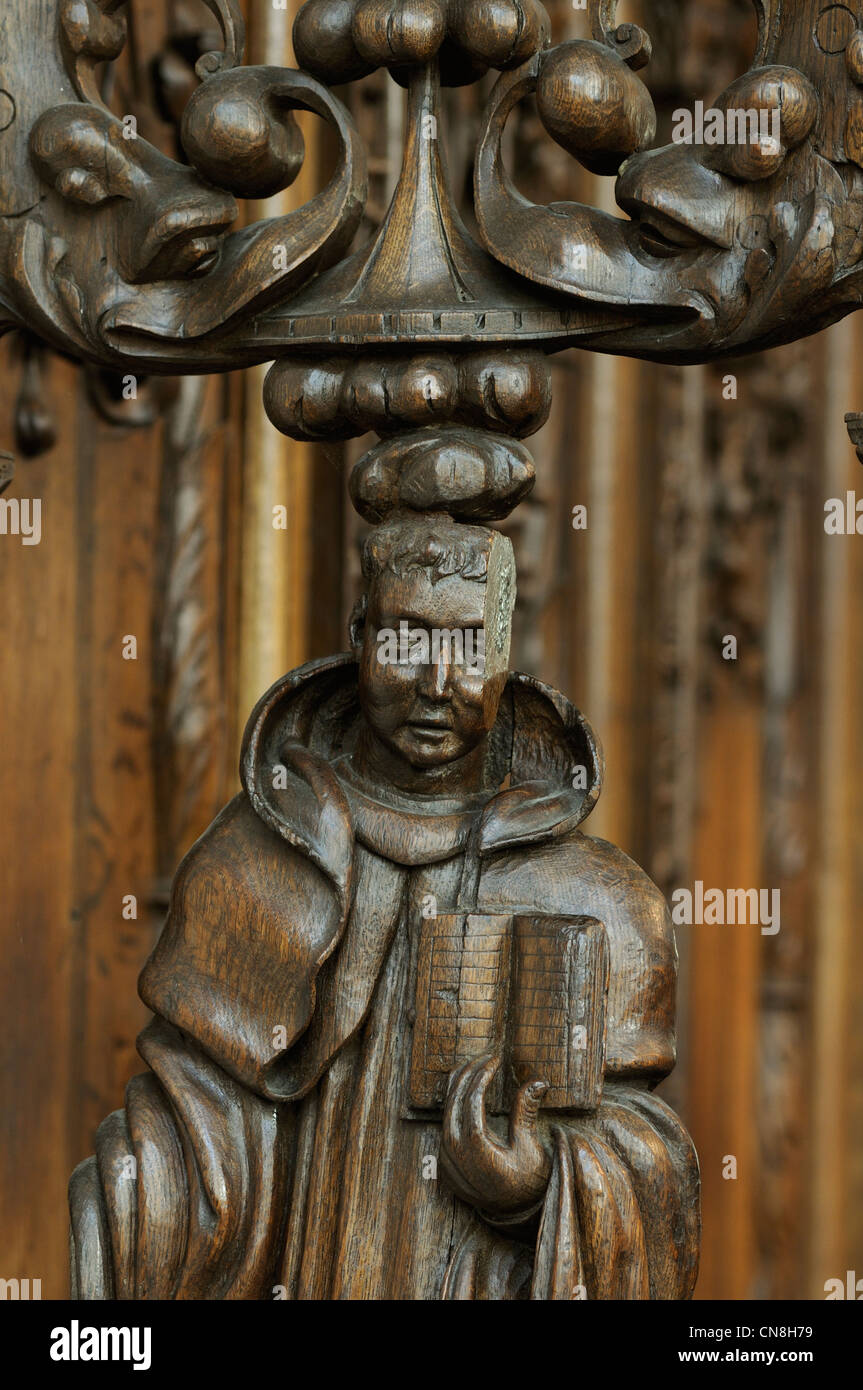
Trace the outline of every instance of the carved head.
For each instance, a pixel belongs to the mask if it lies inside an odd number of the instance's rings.
[[[754,0],[759,22],[759,43],[751,69],[705,105],[709,114],[690,139],[678,128],[676,143],[659,151],[636,155],[621,169],[616,199],[637,225],[640,243],[637,253],[655,265],[664,260],[666,276],[703,299],[701,319],[676,338],[683,349],[704,344],[731,350],[769,344],[810,331],[838,317],[859,302],[860,227],[863,192],[863,5],[813,0]]]
[[[515,600],[515,567],[510,540],[486,528],[457,523],[447,516],[398,513],[372,532],[364,548],[363,569],[368,585],[367,599],[351,630],[359,662],[360,701],[367,724],[377,741],[415,769],[431,769],[459,761],[480,746],[495,724],[508,672],[512,612]]]
[[[202,81],[185,107],[180,134],[191,165],[166,157],[140,134],[134,117],[115,114],[104,105],[98,74],[100,65],[119,56],[126,33],[125,0],[79,0],[35,6],[16,0],[8,25],[14,32],[13,58],[4,67],[0,104],[0,327],[23,323],[64,350],[118,367],[143,362],[163,371],[200,358],[224,367],[267,357],[267,350],[248,343],[224,348],[198,343],[298,284],[345,251],[360,220],[365,196],[364,158],[356,132],[340,102],[310,76],[281,69],[235,67],[242,55],[242,22],[236,0],[205,0],[220,21],[226,44],[224,53],[205,54],[196,68]],[[290,185],[303,165],[304,143],[293,113],[307,109],[336,128],[340,150],[329,186],[307,207],[236,230],[237,197],[263,197]]]
[[[626,57],[615,41],[627,25],[613,33],[600,24],[592,41],[575,40],[541,52],[519,72],[502,80],[491,100],[477,158],[476,201],[480,228],[488,248],[515,271],[581,302],[582,307],[609,311],[596,336],[587,323],[584,344],[659,359],[693,361],[772,345],[816,330],[860,305],[863,290],[863,3],[839,5],[816,0],[755,0],[760,34],[753,66],[721,91],[675,114],[672,144],[651,151],[652,109],[646,88],[632,69],[644,61],[645,45]],[[501,144],[503,125],[519,100],[532,91],[546,132],[586,167],[617,176],[616,197],[629,222],[574,202],[534,207],[518,195],[506,171]]]
[[[775,65],[752,70],[695,114],[681,113],[676,143],[632,158],[624,165],[617,182],[616,199],[635,224],[634,254],[668,282],[669,299],[679,286],[690,291],[702,308],[696,324],[674,336],[682,349],[709,342],[712,347],[738,348],[769,340],[790,328],[794,309],[831,287],[847,248],[841,235],[843,214],[851,189],[831,163],[819,154],[812,136],[819,116],[819,98],[808,79],[796,69]]]

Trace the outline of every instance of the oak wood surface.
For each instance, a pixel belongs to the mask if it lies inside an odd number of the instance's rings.
[[[800,1250],[799,1238],[792,1233],[789,1244],[767,1232],[761,1253],[756,1251],[755,1224],[752,1217],[754,1182],[750,1180],[750,1173],[760,1163],[769,1166],[778,1149],[787,1163],[787,1150],[782,1150],[786,1141],[788,1121],[794,1121],[795,1107],[802,1103],[799,1085],[801,1063],[805,1058],[799,1030],[799,1012],[794,1004],[796,982],[800,979],[800,959],[784,957],[782,952],[767,950],[760,954],[754,950],[752,937],[745,937],[720,949],[719,942],[698,942],[696,939],[686,946],[696,986],[701,978],[704,992],[704,1010],[695,1010],[710,1022],[687,1021],[687,1034],[691,1036],[700,1028],[706,1051],[695,1048],[689,1059],[685,1088],[697,1099],[692,1111],[695,1133],[711,1134],[714,1145],[728,1131],[745,1156],[746,1182],[740,1186],[719,1185],[715,1172],[711,1171],[707,1203],[709,1249],[713,1252],[705,1289],[739,1287],[752,1277],[752,1270],[758,1258],[776,1268],[776,1277],[781,1281],[779,1272],[784,1257],[777,1252]],[[650,655],[642,654],[637,660],[632,659],[633,643],[627,642],[627,659],[621,659],[622,648],[609,641],[609,588],[604,581],[604,573],[619,586],[630,616],[630,635],[639,627],[635,616],[636,590],[630,582],[616,579],[614,564],[608,563],[612,551],[608,504],[616,496],[609,484],[609,472],[618,490],[615,505],[617,542],[619,544],[619,523],[629,527],[630,536],[644,535],[644,522],[631,505],[638,492],[632,485],[640,470],[631,462],[634,453],[621,442],[616,450],[602,447],[576,477],[586,477],[590,484],[588,497],[598,513],[597,520],[605,519],[590,533],[590,559],[587,567],[588,586],[579,586],[579,597],[585,593],[592,621],[583,621],[590,642],[587,657],[572,648],[576,683],[588,680],[591,694],[591,708],[609,711],[618,720],[616,741],[623,751],[629,750],[630,762],[624,765],[630,781],[633,769],[645,755],[637,747],[637,740],[626,737],[625,723],[614,706],[620,699],[619,688],[622,685],[629,691],[630,708],[634,710],[639,707],[636,691],[639,675]],[[823,921],[820,920],[815,930],[821,945],[818,992],[813,1003],[817,1044],[815,1055],[823,1069],[825,1060],[834,1057],[843,1031],[845,1013],[832,1013],[830,1002],[842,989],[842,962],[850,957],[845,922],[847,913],[850,861],[833,850],[824,861],[824,895],[818,904],[823,907]],[[821,1214],[814,1223],[814,1255],[812,1256],[816,1291],[818,1287],[818,1272],[840,1259],[841,1237],[838,1235],[842,1219],[842,1202],[838,1195],[849,1190],[847,1149],[841,1142],[838,1151],[830,1147],[836,1124],[836,1111],[841,1112],[844,1094],[842,1083],[837,1076],[829,1103],[825,1091],[820,1105],[820,1125],[817,1143],[824,1160],[830,1152],[832,1160],[823,1162],[813,1186],[816,1209]],[[736,790],[746,798],[750,811],[758,804],[758,783],[752,772],[756,764],[761,734],[757,698],[751,694],[746,695],[742,706],[738,692],[734,694],[730,685],[718,708],[703,718],[707,771],[695,772],[703,779],[711,797],[715,795],[717,786],[722,786],[727,764],[739,755],[741,745],[747,749],[747,767],[751,778],[742,791],[739,787]],[[760,334],[787,335],[790,324],[797,333],[804,326],[815,326],[816,320],[809,323],[798,305],[805,304],[805,295],[810,289],[804,278],[798,282],[796,271],[789,271],[786,298],[780,291],[775,300],[781,311],[774,328],[759,323],[757,313],[752,324],[747,322],[739,337],[724,341],[721,334],[712,338],[707,347],[696,347],[696,356],[726,351],[728,346],[748,346],[768,339]],[[736,876],[755,877],[759,870],[759,856],[752,849],[758,837],[755,821],[736,828],[735,837],[729,838],[729,829],[718,817],[718,807],[710,806],[702,832],[705,844],[719,849],[719,860],[726,870],[734,862]],[[393,477],[382,495],[386,498],[385,510],[416,499],[415,483],[409,480],[405,469],[399,472],[399,460],[414,442],[429,444],[432,458],[439,441],[433,438],[415,440],[408,431],[421,421],[412,417],[387,420],[383,432],[392,436],[384,440]],[[414,32],[409,27],[398,38],[398,43],[408,44],[406,49],[395,54],[385,46],[375,48],[384,41],[374,29],[370,29],[367,35],[361,26],[357,33],[363,61],[383,61],[386,66],[395,63],[397,78],[407,81],[407,75],[399,65],[428,57],[424,48],[421,52],[410,45],[436,43],[434,26],[421,30],[424,36],[420,41],[420,28]],[[593,395],[598,398],[600,407],[594,416],[600,438],[620,428],[620,440],[626,420],[632,422],[635,419],[628,403],[623,410],[614,411],[613,382],[642,380],[641,369],[630,369],[624,376],[613,365],[610,371],[601,363],[596,375],[595,385],[601,389]],[[571,1151],[558,1135],[552,1147],[557,1165],[549,1192],[550,1210],[556,1211],[555,1221],[547,1223],[547,1228],[561,1229],[564,1194],[574,1182],[578,1188],[578,1173],[586,1171],[583,1165],[593,1161],[578,1144]],[[734,1033],[725,1068],[716,1062],[716,1047],[721,1043],[726,1019],[716,1006],[715,978],[720,973],[715,967],[721,959],[726,965],[731,958],[740,985],[735,1002]],[[551,1255],[540,1234],[534,1273],[536,1296],[560,1296],[560,1289],[568,1287],[579,1271],[562,1270],[559,1255]],[[449,1296],[475,1296],[487,1274],[480,1271],[485,1256],[468,1244],[444,1282]],[[118,805],[117,827],[121,843],[126,846],[136,843],[145,847],[146,833],[135,818],[134,804],[115,801],[122,769],[113,769],[104,779],[107,805]],[[614,839],[641,835],[642,843],[649,846],[649,854],[662,863],[662,855],[669,853],[653,832],[647,830],[643,811],[644,800],[639,805],[631,794],[626,816],[618,812],[613,823],[621,826]],[[830,632],[836,637],[835,600],[837,595],[848,596],[855,571],[825,552],[825,612],[830,613]],[[506,499],[496,498],[493,463],[494,447],[490,439],[475,443],[485,480],[491,480],[491,489],[472,493],[469,504],[474,513],[465,513],[465,520],[483,521],[482,512],[491,504],[504,506]],[[677,824],[683,831],[685,838],[687,813],[699,804],[692,799],[692,774],[688,781],[684,770],[666,763],[665,776],[670,785],[670,798]],[[679,606],[669,603],[664,612],[670,614],[676,640],[691,645],[695,637],[692,597],[697,592],[691,573],[684,570],[685,591]],[[774,777],[781,776],[781,765],[776,762],[777,741],[782,744],[790,735],[781,718],[774,717],[767,724],[767,804],[782,812],[785,803],[776,799]],[[827,114],[829,118],[818,129],[815,138],[819,142],[819,158],[825,153],[828,160],[836,158],[842,127],[839,116],[841,101],[848,99],[844,88]],[[825,698],[825,710],[833,709],[838,719],[826,713],[822,738],[824,745],[833,750],[831,766],[838,776],[843,746],[839,731],[848,726],[843,722],[845,708],[841,700],[830,706]],[[792,1138],[794,1156],[788,1169],[789,1185],[781,1198],[773,1196],[779,1212],[793,1225],[796,1219],[799,1228],[799,1217],[791,1217],[791,1210],[799,1203],[801,1169],[797,1151],[801,1147],[799,1140]],[[587,1273],[583,1267],[579,1275],[586,1277],[599,1296],[612,1296],[613,1284],[608,1282],[597,1261],[596,1251],[615,1249],[615,1242],[624,1239],[620,1232],[609,1245],[601,1233],[597,1234],[598,1244],[591,1247],[594,1253],[587,1258]],[[655,1232],[649,1241],[651,1279],[639,1282],[640,1275],[627,1287],[627,1296],[644,1296],[649,1290],[655,1296],[662,1285],[655,1283],[656,1276],[652,1262],[666,1249],[661,1234]],[[722,515],[692,530],[692,553],[703,565],[705,534],[714,526],[719,542],[728,546],[730,536]],[[93,630],[112,635],[115,599],[107,596],[97,599]],[[670,598],[669,590],[675,585],[675,577],[669,566],[652,561],[647,565],[648,573],[654,564],[659,597]],[[557,128],[561,123],[551,108],[560,98],[552,93],[541,99],[551,132],[569,139],[569,129]],[[523,1270],[518,1264],[513,1266],[510,1281],[489,1286],[496,1292],[492,1296],[510,1296],[517,1287],[523,1287]],[[333,361],[334,377],[348,400],[353,389],[349,381],[353,369],[351,362]],[[520,1138],[518,1143],[512,1137],[511,1150],[523,1159],[527,1171],[538,1160],[536,1152]],[[642,351],[645,342],[635,330],[635,340],[626,341],[626,330],[620,330],[616,339],[610,338],[609,344],[615,343],[618,350]],[[691,673],[698,663],[691,663],[686,691],[684,692],[684,712],[689,716],[684,728],[693,729],[692,698],[694,692]],[[759,1127],[751,1118],[753,1094],[764,1097],[768,1123]],[[704,408],[699,392],[688,394],[689,423],[700,420]],[[103,1017],[111,1018],[112,1007],[109,1002],[107,990],[103,994],[101,984],[93,983],[94,998],[100,1001]],[[733,616],[742,620],[743,628],[749,634],[757,631],[751,614],[744,606],[739,611],[732,605]],[[841,442],[834,432],[830,437],[835,462],[832,478],[841,477]],[[107,1146],[126,1142],[115,1121],[104,1131],[104,1143]],[[793,921],[789,923],[791,945],[803,930],[799,909],[793,910]],[[434,509],[434,471],[431,472],[431,482],[425,479],[424,506]],[[827,74],[807,61],[803,65],[824,91]],[[785,866],[785,861],[776,859],[778,878],[787,878],[792,892],[795,874]],[[109,515],[112,507],[120,505],[121,491],[112,495],[110,487],[106,489],[105,516]],[[483,266],[482,256],[468,249],[463,257],[462,266]],[[719,566],[724,583],[738,582],[733,563]],[[445,82],[451,80],[461,71],[457,63],[451,66],[449,55],[442,67]],[[295,521],[297,540],[301,543],[306,504],[301,502]],[[219,348],[208,358],[209,365],[224,366],[229,358]],[[123,939],[120,938],[120,957],[116,961],[109,955],[107,969],[111,972],[125,968],[122,960]],[[383,417],[374,418],[354,413],[351,424],[384,423]],[[360,465],[358,476],[368,475],[378,462],[369,455]],[[383,262],[395,265],[398,259],[392,260],[392,247],[387,248],[387,232],[383,230]],[[840,399],[848,388],[848,381],[834,392],[836,402],[852,408],[854,400]],[[98,697],[104,698],[104,718],[109,721],[115,708],[111,694]],[[480,323],[480,316],[473,315],[473,328],[478,339],[487,331],[487,323]],[[793,552],[778,551],[780,567],[795,564]],[[399,302],[398,276],[387,285],[387,293]],[[681,865],[687,861],[687,850],[675,844],[672,850]],[[293,1227],[290,1239],[295,1252],[302,1249],[302,1238]],[[828,815],[830,783],[824,780],[823,794],[824,815]],[[445,240],[452,246],[458,239],[444,218]],[[458,47],[472,44],[462,29],[455,29]],[[669,793],[661,783],[658,807],[665,809]],[[464,447],[463,438],[456,433],[447,436],[450,446],[457,440],[457,450]],[[787,1089],[783,1089],[783,1077],[794,1084],[796,1098],[793,1102]],[[535,612],[543,612],[542,588],[534,599]],[[248,536],[250,545],[261,522],[250,522]],[[89,849],[90,862],[95,864],[101,851],[94,845]],[[92,726],[87,722],[94,717],[85,707],[85,728],[98,728],[98,718]],[[135,1287],[128,1282],[128,1274],[118,1268],[117,1277],[124,1279],[127,1290]],[[849,615],[843,616],[839,628],[843,632],[852,623]],[[394,1037],[399,1032],[393,1017],[386,1026]],[[780,24],[780,49],[790,33]],[[318,1260],[316,1278],[323,1278],[322,1256],[314,1256]],[[661,692],[663,680],[668,680],[668,672],[659,672],[657,686]],[[134,549],[122,558],[135,568]],[[488,55],[498,63],[506,46]],[[765,992],[759,1003],[757,982],[763,979]],[[674,397],[673,376],[661,378],[669,384],[669,394]],[[138,748],[138,767],[131,763],[137,778],[143,762]],[[800,166],[803,158],[789,161],[793,186],[793,167]],[[782,707],[782,697],[773,694],[774,710]],[[207,165],[208,154],[202,149],[199,158],[204,169]],[[86,737],[83,747],[93,746],[95,740],[91,732]],[[754,578],[755,585],[768,582],[760,571]],[[658,162],[656,169],[671,168],[674,161]],[[259,514],[266,521],[266,491]],[[143,477],[135,482],[146,494],[147,482]],[[194,1283],[186,1286],[190,1293],[206,1286]],[[271,335],[268,341],[274,341],[272,326],[264,326],[263,333]],[[748,678],[753,676],[752,658],[747,657]],[[408,968],[404,962],[397,967],[396,957],[392,958],[391,969]],[[762,1051],[759,1058],[756,1051],[756,1037],[760,1035]],[[553,61],[562,65],[569,55],[563,53]],[[574,319],[568,321],[568,331],[574,333],[577,327]],[[234,1287],[249,1291],[251,1286],[240,1281]],[[143,779],[138,783],[146,789],[147,769],[143,768]],[[670,882],[665,873],[658,874],[663,886]],[[630,57],[644,45],[638,38]],[[361,1185],[359,1192],[365,1192],[365,1200],[371,1200],[371,1193]],[[454,500],[451,489],[447,496],[447,505],[451,508]],[[781,610],[774,599],[774,612],[781,621]],[[766,1084],[758,1088],[758,1067]],[[531,251],[529,239],[522,243],[522,251]],[[503,1181],[502,1171],[494,1176],[494,1184]],[[607,1122],[613,1126],[622,1123],[619,1116]],[[127,1061],[120,1061],[119,1075],[127,1068]],[[806,90],[802,85],[799,92],[804,106]],[[504,418],[513,434],[514,419]],[[306,611],[311,612],[311,597],[305,599]],[[451,1175],[457,1191],[459,1179],[457,1173]],[[94,701],[95,714],[99,713],[99,698]],[[666,722],[664,731],[667,740],[671,732]],[[457,25],[464,25],[464,16],[458,15]],[[453,1153],[460,1153],[459,1143],[455,1143]],[[118,1198],[118,1216],[124,1204]],[[752,189],[753,196],[760,195],[761,189]],[[615,1143],[623,1143],[619,1130]],[[304,1120],[307,1135],[311,1121]],[[686,180],[681,184],[685,194],[688,187]],[[648,227],[649,238],[657,229]],[[426,20],[435,7],[429,5]],[[130,756],[134,758],[134,745],[130,745]],[[491,422],[489,418],[479,423],[488,426]],[[804,297],[795,301],[794,295],[802,293]],[[531,279],[528,261],[523,262]],[[726,1242],[722,1247],[716,1243],[720,1238]],[[662,236],[669,230],[663,223]],[[695,509],[703,506],[696,498]],[[736,177],[735,171],[722,177]],[[427,330],[420,326],[420,338]],[[376,514],[373,519],[382,520],[382,514]],[[648,190],[650,200],[656,190]],[[456,471],[456,491],[460,482]],[[698,865],[698,857],[688,862]],[[87,1200],[95,1200],[91,1190]],[[480,60],[483,59],[482,44],[480,44]],[[719,1129],[717,1126],[716,1115],[720,1114]],[[464,408],[465,402],[459,402],[458,409]],[[621,414],[620,425],[614,415]],[[604,39],[602,31],[595,38]],[[606,408],[603,414],[602,401],[605,400]],[[683,747],[678,733],[678,747]],[[151,1062],[156,1053],[146,1057]],[[466,1155],[461,1155],[463,1162],[468,1162]],[[246,1104],[240,1096],[237,1103]],[[487,520],[495,514],[487,512]],[[272,1236],[276,1228],[268,1228]],[[662,1279],[671,1277],[666,1271]],[[374,7],[367,7],[370,16]],[[613,242],[616,233],[609,233]],[[312,294],[321,292],[313,287]],[[807,158],[812,154],[807,146]],[[494,308],[494,298],[488,299]],[[245,354],[246,347],[237,350]],[[146,454],[146,447],[142,448],[142,456]],[[299,587],[295,576],[294,588]],[[774,851],[769,849],[767,860]],[[506,285],[506,277],[499,282]],[[476,462],[472,461],[472,468],[476,469]],[[522,510],[530,504],[522,503]],[[128,1213],[121,1219],[128,1221]],[[226,183],[231,178],[225,173]],[[637,192],[640,199],[644,190]],[[337,283],[337,274],[331,283]],[[144,350],[139,341],[138,350]],[[631,1099],[625,1105],[635,1104]],[[378,1123],[385,1124],[383,1116]],[[101,344],[96,355],[102,352]],[[517,405],[519,392],[515,393]]]

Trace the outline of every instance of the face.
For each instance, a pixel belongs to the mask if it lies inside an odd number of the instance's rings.
[[[416,571],[403,580],[385,572],[372,585],[360,656],[360,699],[366,722],[379,741],[415,769],[435,769],[464,758],[481,744],[494,725],[506,679],[506,671],[488,671],[484,662],[472,659],[485,640],[484,620],[487,586],[452,576],[433,585],[426,571]]]
[[[493,254],[523,277],[565,294],[598,319],[580,321],[581,345],[658,360],[697,362],[775,345],[817,330],[859,306],[863,289],[863,235],[859,232],[863,187],[863,0],[859,15],[837,4],[820,9],[811,43],[805,29],[821,0],[805,0],[772,13],[773,0],[764,0],[773,62],[756,66],[729,84],[717,98],[674,111],[671,145],[634,153],[620,163],[621,150],[639,151],[645,133],[631,113],[643,112],[645,96],[632,73],[622,79],[617,55],[606,56],[599,65],[602,81],[591,82],[598,53],[586,54],[579,40],[548,51],[550,57],[501,79],[489,104],[477,159],[476,206],[483,239]],[[546,131],[590,168],[596,155],[594,86],[621,121],[596,138],[601,157],[619,166],[615,198],[628,220],[578,203],[532,204],[515,191],[502,154],[503,126],[520,98],[533,90]]]
[[[752,71],[730,85],[714,102],[705,130],[688,129],[692,143],[681,142],[629,159],[618,178],[616,194],[620,206],[631,216],[632,253],[672,286],[687,288],[704,307],[700,317],[690,325],[664,331],[662,347],[681,353],[703,347],[728,350],[799,333],[795,316],[830,287],[842,256],[841,223],[847,193],[834,167],[817,153],[810,138],[819,110],[819,98],[804,75],[788,67],[772,66]]]
[[[33,251],[30,268],[42,312],[61,333],[84,337],[101,352],[105,345],[104,333],[117,315],[134,312],[142,330],[160,333],[176,310],[183,315],[185,337],[191,343],[201,331],[199,306],[219,304],[219,278],[231,275],[229,227],[238,212],[233,197],[207,186],[195,171],[166,157],[142,138],[128,139],[123,124],[109,113],[80,102],[48,109],[34,122],[28,149],[43,185],[38,232],[35,225],[28,235],[39,240],[41,252]],[[50,248],[58,239],[66,243],[62,277],[52,275]],[[0,229],[0,261],[7,254]],[[148,347],[158,355],[151,338]]]

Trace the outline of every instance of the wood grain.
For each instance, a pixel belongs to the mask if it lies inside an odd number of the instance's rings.
[[[346,833],[379,860],[377,899],[352,900],[309,1036],[342,1039],[295,1112],[304,1137],[288,1231],[281,1230],[283,1132],[268,1128],[267,1067],[248,1073],[216,981],[183,1040],[172,1034],[177,992],[203,960],[181,960],[155,1004],[164,1021],[142,1050],[173,1101],[174,1117],[130,1090],[127,1119],[110,1119],[98,1138],[103,1183],[78,1175],[80,1233],[113,1231],[117,1269],[88,1245],[81,1288],[228,1297],[269,1297],[283,1235],[293,1294],[387,1296],[381,1250],[417,1297],[569,1297],[583,1278],[595,1297],[688,1296],[698,1243],[691,1153],[684,1130],[641,1085],[667,1069],[673,964],[654,889],[570,825],[563,765],[577,733],[561,697],[494,680],[482,697],[480,753],[438,779],[452,800],[434,833],[420,820],[429,779],[382,738],[406,697],[391,680],[376,706],[368,652],[382,594],[399,610],[436,593],[426,618],[476,621],[477,532],[522,501],[513,521],[527,602],[518,644],[586,696],[609,733],[614,794],[594,824],[645,860],[665,891],[692,877],[780,884],[787,906],[778,940],[700,927],[684,943],[686,1068],[673,1089],[705,1156],[706,1295],[794,1293],[852,1265],[859,1117],[853,1068],[855,831],[856,560],[820,534],[820,493],[854,485],[841,413],[859,408],[854,329],[813,347],[801,390],[798,357],[781,357],[787,382],[735,359],[707,372],[604,363],[560,368],[556,421],[537,441],[540,484],[527,502],[534,463],[513,440],[541,426],[550,406],[544,353],[572,342],[661,361],[707,362],[809,333],[858,307],[858,47],[814,48],[798,12],[780,6],[751,73],[729,72],[717,105],[784,106],[782,148],[680,147],[637,153],[671,111],[647,95],[649,36],[595,3],[588,38],[562,4],[312,3],[303,12],[297,48],[318,82],[281,73],[282,53],[251,46],[264,70],[242,69],[236,10],[218,4],[226,53],[207,58],[198,77],[172,68],[172,98],[193,167],[167,154],[151,125],[131,156],[95,83],[96,63],[122,46],[125,7],[106,4],[78,49],[42,0],[28,9],[32,86],[0,154],[29,241],[22,259],[0,244],[0,273],[12,320],[102,367],[217,370],[278,356],[267,398],[280,429],[325,443],[316,460],[341,467],[332,443],[373,427],[383,440],[359,458],[353,493],[380,536],[356,619],[358,686],[312,672],[284,693],[292,779],[262,817],[276,844],[241,817],[204,838],[209,900],[175,882],[175,910],[196,926],[241,890],[225,876],[250,843],[285,880],[280,912],[300,898]],[[64,666],[86,656],[61,747],[77,745],[85,772],[51,832],[72,887],[56,893],[82,920],[61,985],[70,1162],[132,1068],[133,980],[151,923],[112,930],[110,903],[124,883],[167,874],[229,789],[222,744],[264,686],[318,643],[339,647],[336,594],[357,570],[344,554],[327,563],[319,503],[333,504],[337,473],[322,485],[310,452],[278,440],[260,416],[261,375],[248,379],[242,498],[212,389],[177,450],[125,437],[126,473],[115,470],[116,436],[79,406],[74,485],[78,534],[45,566],[63,613],[56,556],[74,569],[74,644],[64,635]],[[609,1099],[551,1133],[539,1076],[514,1097],[510,1128],[467,1124],[497,1083],[491,1060],[465,1059],[447,1100],[441,1189],[419,1187],[417,1146],[437,1143],[373,1099],[376,1076],[399,1097],[424,887],[455,912],[461,855],[471,884],[484,882],[473,832],[501,785],[509,745],[516,805],[488,822],[517,836],[485,870],[485,908],[558,916],[595,909],[612,938],[612,999],[645,1021],[639,1059],[609,1052]],[[254,1223],[264,1240],[196,1246],[207,1272],[126,1268],[132,1206],[110,1179],[116,1157],[153,1127],[169,1161],[197,1141],[216,1154],[224,1120],[184,1121],[197,1086],[224,1086],[223,1114],[259,1137],[211,1192],[253,1190],[252,1206],[227,1198],[225,1227]],[[328,84],[378,68],[410,91],[404,170],[378,169],[368,245],[349,246],[365,201],[360,143]],[[124,612],[167,645],[158,671],[112,673],[113,647]],[[233,199],[295,181],[274,225],[228,231]],[[240,695],[230,671],[237,609],[215,551],[224,539],[237,574],[236,502],[244,508]],[[465,111],[478,122],[477,232],[460,207],[470,125],[419,140]],[[141,1174],[143,1207],[175,1234],[184,1221],[182,1187]],[[92,141],[117,156],[105,177],[134,164],[141,200],[107,206]],[[294,108],[306,100],[324,119],[335,175],[318,204],[316,122],[299,113],[308,148],[303,165]],[[530,201],[514,199],[503,161],[505,120],[532,155]],[[466,1232],[451,1267],[415,1265],[470,1210],[485,1224],[479,1245]],[[22,204],[35,185],[48,227],[71,248],[56,277]],[[621,945],[631,931],[663,944],[653,977],[643,977]],[[593,517],[581,554],[563,550],[571,503],[586,499]],[[140,53],[157,58],[162,5],[136,6]],[[618,172],[617,197],[631,224],[569,164]],[[715,635],[736,627],[746,638],[739,666],[716,670]],[[672,1275],[668,1231],[686,1207],[686,1278]],[[210,1072],[198,1049],[211,1010],[227,1042]],[[432,662],[418,709],[437,718],[445,672]],[[450,834],[452,855],[432,867],[399,859]],[[423,757],[464,730],[418,721]],[[606,888],[618,873],[622,894],[596,901],[578,873],[584,858]],[[468,88],[489,67],[504,74],[482,114]],[[740,406],[716,404],[725,366],[744,382]],[[163,237],[155,215],[169,197],[183,216]],[[598,83],[607,119],[596,129],[585,91]],[[350,944],[368,926],[381,948],[374,960]],[[373,1174],[382,1154],[403,1187],[387,1190]],[[577,1260],[568,1222],[578,1201],[585,1217]],[[260,922],[268,896],[249,886],[248,921]],[[523,860],[514,849],[526,819],[539,837]],[[248,99],[260,128],[235,123],[236,98]],[[736,1182],[717,1174],[718,1151],[738,1158]],[[395,913],[394,875],[412,879],[398,922]],[[289,530],[273,535],[272,506],[286,501]],[[46,1150],[22,1184],[57,1170]],[[266,262],[286,243],[291,266],[273,274]],[[280,1076],[310,1062],[288,1046]],[[25,419],[37,424],[36,394],[28,374]],[[309,1193],[329,1219],[312,1234]],[[563,878],[581,885],[577,900],[554,895]],[[338,1035],[342,1007],[363,1033]],[[10,706],[33,726],[17,685]],[[526,786],[543,785],[546,821]],[[119,96],[133,106],[139,71]],[[326,1183],[328,1156],[345,1194]],[[24,997],[41,987],[25,967]]]

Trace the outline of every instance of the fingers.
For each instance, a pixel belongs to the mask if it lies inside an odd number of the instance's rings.
[[[452,1105],[456,1103],[460,1103],[460,1099],[469,1083],[470,1077],[475,1070],[489,1061],[493,1054],[487,1054],[475,1059],[470,1059],[452,1072],[449,1079],[447,1093],[447,1104]]]
[[[469,1145],[500,1147],[499,1141],[486,1129],[485,1102],[487,1090],[500,1065],[500,1058],[491,1053],[462,1065],[451,1077],[444,1114],[444,1142],[454,1151],[462,1151]]]
[[[488,1053],[479,1057],[470,1059],[464,1063],[451,1074],[448,1085],[448,1097],[457,1089],[464,1090],[468,1084],[472,1075],[493,1063],[493,1071],[496,1071],[500,1064],[500,1058],[493,1053]]]
[[[463,1131],[463,1110],[464,1096],[476,1063],[469,1061],[453,1072],[450,1077],[444,1111],[443,1134],[444,1143],[450,1148],[454,1150],[461,1146]]]
[[[444,1114],[441,1153],[444,1173],[457,1195],[484,1210],[522,1210],[543,1194],[551,1161],[537,1135],[537,1114],[548,1089],[546,1081],[537,1079],[521,1087],[516,1096],[511,1114],[509,1140],[505,1143],[488,1124],[486,1113],[486,1101],[489,1088],[501,1064],[500,1056],[489,1054],[463,1064],[451,1075]]]
[[[500,1058],[492,1055],[479,1061],[473,1070],[473,1074],[468,1081],[464,1099],[464,1117],[466,1134],[469,1139],[482,1136],[491,1142],[496,1137],[486,1132],[486,1093],[500,1066]]]
[[[514,1143],[519,1133],[529,1136],[536,1134],[537,1119],[542,1102],[549,1088],[544,1080],[535,1080],[522,1086],[514,1099],[510,1117],[510,1142]]]

